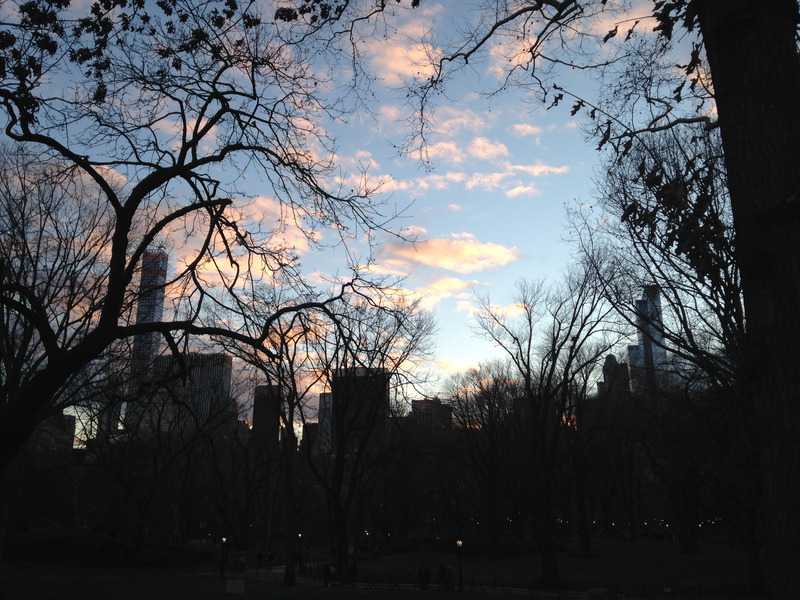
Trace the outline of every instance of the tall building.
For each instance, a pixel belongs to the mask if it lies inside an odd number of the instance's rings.
[[[617,397],[625,393],[630,391],[630,373],[629,366],[624,363],[619,363],[614,355],[611,354],[606,356],[602,370],[603,375],[603,379],[597,383],[597,390],[600,395],[610,393]]]
[[[168,354],[157,356],[153,363],[150,383],[138,400],[139,420],[135,425],[138,434],[146,437],[156,433],[192,434],[199,429],[209,429],[232,418],[235,407],[231,398],[232,358],[224,353],[188,353],[178,357]]]
[[[162,322],[168,258],[165,250],[146,251],[142,258],[142,264],[137,305],[136,324]],[[130,367],[130,378],[128,387],[125,417],[126,423],[139,423],[142,419],[143,407],[140,400],[145,388],[153,375],[152,367],[159,350],[160,335],[154,332],[140,334],[134,337]]]
[[[155,251],[148,251],[143,255],[137,306],[136,320],[137,324],[162,322],[163,314],[168,256],[164,250],[160,249]],[[137,335],[133,340],[132,363],[132,370],[139,373],[147,369],[153,358],[158,354],[160,339],[160,335],[154,332]]]
[[[48,453],[58,453],[67,454],[72,451],[75,442],[76,426],[76,417],[71,414],[65,414],[61,406],[57,406],[51,414],[39,423],[33,431],[28,442],[28,447]]]
[[[269,452],[278,447],[280,439],[280,425],[282,405],[281,390],[280,386],[271,384],[255,386],[254,395],[252,422],[252,440],[260,452]]]
[[[319,395],[318,414],[318,441],[319,447],[322,452],[330,452],[332,449],[332,425],[333,397],[330,392],[324,392]]]
[[[386,369],[357,367],[352,369],[337,369],[333,374],[331,383],[332,405],[332,442],[337,453],[343,445],[348,450],[367,444],[376,446],[385,440],[388,430],[390,374]]]
[[[660,375],[666,367],[667,355],[664,344],[662,313],[659,287],[652,285],[644,288],[641,298],[635,302],[636,320],[638,340],[638,344],[628,346],[628,358],[631,386],[631,390],[637,393],[652,391],[657,388]]]

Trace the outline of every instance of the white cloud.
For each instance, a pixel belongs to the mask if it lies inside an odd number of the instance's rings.
[[[506,146],[500,142],[494,142],[484,137],[477,137],[472,140],[469,147],[469,152],[471,156],[484,160],[491,160],[500,157],[508,156],[509,152]]]
[[[536,164],[530,165],[513,165],[512,168],[515,171],[520,171],[529,175],[536,177],[544,175],[557,174],[565,174],[569,172],[569,167],[565,165],[559,166],[555,166],[543,164],[540,160]]]
[[[538,136],[545,132],[542,127],[530,125],[531,124],[516,124],[512,126],[512,130],[516,135],[523,136]]]
[[[443,175],[430,175],[424,178],[416,180],[416,184],[420,190],[427,190],[431,189],[440,190],[444,190],[449,188],[454,184],[463,183],[467,177],[465,173],[459,172],[450,172]]]
[[[465,131],[476,132],[483,130],[486,126],[485,120],[477,113],[469,109],[449,107],[448,106],[437,109],[436,130],[440,133],[447,136],[454,136]]]
[[[462,150],[456,142],[448,141],[450,142],[441,142],[428,146],[426,149],[427,158],[432,159],[440,159],[449,161],[453,163],[461,163],[464,159],[464,154]]]
[[[481,188],[490,191],[497,189],[501,184],[503,180],[510,176],[511,172],[505,171],[507,172],[483,173],[476,173],[472,175],[466,183],[465,187],[469,190],[476,188]]]
[[[507,191],[506,190],[505,195],[510,198],[513,198],[526,195],[531,196],[539,194],[539,190],[535,186],[531,185],[519,185]]]
[[[403,234],[410,237],[415,237],[417,238],[425,236],[428,230],[421,226],[412,225],[407,227],[403,230]]]

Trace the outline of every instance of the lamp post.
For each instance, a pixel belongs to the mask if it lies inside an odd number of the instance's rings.
[[[224,577],[224,568],[225,552],[225,548],[226,538],[222,536],[221,540],[220,551],[220,578]]]
[[[463,569],[462,552],[463,540],[459,539],[456,542],[458,550],[459,568],[459,591],[463,593]]]

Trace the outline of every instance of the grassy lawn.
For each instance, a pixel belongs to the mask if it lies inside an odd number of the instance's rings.
[[[364,560],[359,563],[359,585],[327,588],[311,578],[302,576],[297,587],[288,589],[280,585],[280,574],[248,571],[243,593],[232,593],[226,578],[220,578],[218,567],[212,564],[180,569],[131,567],[90,568],[30,563],[7,563],[0,567],[0,593],[10,600],[35,600],[51,598],[61,600],[95,600],[118,599],[168,600],[255,599],[259,600],[377,598],[390,600],[420,596],[457,597],[460,593],[440,590],[436,584],[439,564],[450,565],[458,588],[458,557],[453,553],[419,551]],[[721,544],[706,543],[693,553],[682,553],[675,543],[652,541],[598,541],[593,557],[577,557],[567,549],[559,557],[562,576],[573,595],[533,593],[538,572],[538,556],[531,554],[499,559],[465,555],[462,563],[464,594],[474,599],[498,597],[503,591],[516,596],[547,598],[580,597],[579,592],[594,586],[606,587],[627,597],[678,598],[705,597],[742,597],[746,572],[741,549]],[[416,585],[416,573],[422,563],[429,563],[433,574],[431,589],[423,593]]]

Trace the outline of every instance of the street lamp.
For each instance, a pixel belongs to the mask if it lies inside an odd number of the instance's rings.
[[[462,552],[463,540],[459,539],[456,542],[458,550],[459,568],[459,591],[463,592],[463,569]]]
[[[224,577],[224,569],[225,549],[226,537],[221,537],[220,556],[220,578]]]

